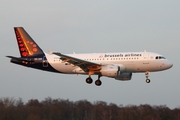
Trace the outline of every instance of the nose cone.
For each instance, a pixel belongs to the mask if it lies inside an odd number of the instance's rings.
[[[169,68],[170,68],[174,65],[172,63],[169,63]]]
[[[171,62],[167,61],[165,66],[166,66],[167,69],[171,68],[173,65]]]

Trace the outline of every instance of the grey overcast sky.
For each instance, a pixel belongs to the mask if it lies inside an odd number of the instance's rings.
[[[180,87],[179,72],[180,64],[179,60],[180,48],[180,0],[153,0],[149,1],[145,0],[112,0],[108,1],[100,0],[93,0],[89,1],[79,0],[32,0],[28,1],[22,0],[0,0],[0,57],[1,61],[0,66],[0,97],[14,97],[15,99],[22,98],[25,102],[31,99],[45,100],[46,97],[68,99],[74,101],[85,99],[92,102],[99,101],[104,101],[108,103],[114,103],[118,105],[138,105],[142,104],[159,105],[166,105],[171,108],[180,107]],[[151,83],[147,84],[145,81],[145,77],[144,73],[133,74],[132,80],[125,82],[103,77],[101,79],[103,83],[101,87],[98,87],[93,84],[89,85],[85,83],[86,75],[66,75],[42,71],[11,64],[8,58],[4,57],[7,55],[19,56],[19,53],[13,29],[16,26],[23,26],[25,29],[44,51],[52,50],[64,53],[87,53],[110,52],[118,52],[147,51],[159,53],[163,55],[171,61],[175,65],[170,69],[165,71],[152,73],[150,75]],[[97,79],[97,76],[93,76],[93,80]]]

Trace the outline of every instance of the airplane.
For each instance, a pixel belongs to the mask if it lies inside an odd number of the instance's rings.
[[[149,74],[153,72],[165,70],[170,68],[174,65],[163,56],[159,54],[151,52],[128,52],[106,53],[100,53],[78,54],[63,54],[59,52],[55,52],[49,51],[49,53],[44,52],[31,37],[25,30],[23,27],[14,27],[15,34],[17,41],[18,46],[21,57],[7,56],[5,57],[11,58],[11,62],[15,64],[21,65],[23,66],[51,72],[67,74],[80,74],[88,76],[85,81],[90,85],[93,81],[90,75],[97,75],[98,79],[95,81],[95,85],[100,86],[102,83],[100,77],[104,76],[106,77],[113,78],[120,81],[127,81],[132,79],[132,73],[145,73],[146,83],[150,83]]]

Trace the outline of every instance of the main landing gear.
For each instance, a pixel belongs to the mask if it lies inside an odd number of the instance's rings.
[[[101,75],[98,75],[98,78],[95,82],[96,85],[99,86],[102,84],[101,80],[100,79]],[[91,84],[93,81],[91,77],[89,76],[90,77],[86,78],[86,82],[89,84]]]
[[[91,84],[93,81],[91,77],[87,77],[89,78],[86,78],[86,82],[89,84]]]
[[[146,72],[145,73],[146,79],[146,83],[150,83],[150,79],[147,77],[149,77],[149,73],[151,72],[148,71]]]

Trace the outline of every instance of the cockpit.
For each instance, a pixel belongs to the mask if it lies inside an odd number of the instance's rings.
[[[156,56],[156,59],[167,59],[165,57],[161,56]]]

